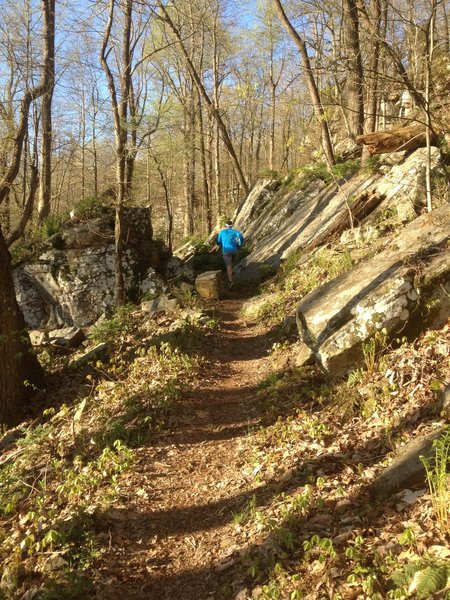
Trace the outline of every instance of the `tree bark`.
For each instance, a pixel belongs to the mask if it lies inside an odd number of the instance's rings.
[[[359,135],[363,133],[364,115],[364,99],[363,95],[364,81],[363,69],[359,36],[359,20],[355,0],[344,0],[343,4],[344,8],[344,20],[345,42],[347,49],[347,105],[346,107],[348,118],[350,138],[354,139]]]
[[[382,22],[382,12],[381,0],[372,0],[370,4],[371,20],[371,30],[368,32],[371,37],[370,43],[369,68],[368,72],[365,77],[366,87],[367,91],[366,106],[363,133],[371,133],[375,131],[377,119],[377,110],[379,97],[378,90],[380,54],[380,38]],[[361,158],[361,167],[365,166],[370,155],[365,146]]]
[[[0,424],[14,425],[22,419],[27,403],[37,391],[45,387],[44,373],[32,349],[29,337],[25,326],[24,319],[16,300],[12,275],[11,258],[1,231],[0,232],[0,382]]]
[[[376,132],[358,136],[355,141],[359,144],[365,144],[370,155],[376,154],[389,153],[399,151],[407,151],[414,150],[420,147],[425,147],[427,144],[426,126],[421,124],[416,124],[385,132]],[[431,142],[437,142],[437,134],[431,133]]]
[[[55,12],[55,0],[47,0],[47,10],[51,12],[54,17],[49,21],[49,25],[52,29],[48,32],[48,44],[47,70],[48,88],[43,95],[41,111],[42,134],[41,149],[41,164],[40,185],[38,205],[38,216],[40,223],[49,216],[51,208],[52,161],[52,139],[53,135],[52,124],[52,105],[55,77],[55,46],[54,42],[55,34],[54,28]]]
[[[300,53],[306,77],[307,84],[316,117],[320,124],[322,144],[328,166],[333,166],[335,163],[334,152],[327,120],[322,104],[319,91],[315,80],[305,42],[299,35],[289,20],[280,1],[281,0],[273,0],[274,7],[281,21],[296,45]]]
[[[3,234],[0,228],[0,423],[14,424],[22,418],[28,400],[39,390],[45,386],[44,373],[36,357],[32,352],[29,336],[25,328],[24,319],[16,300],[12,274],[11,258]],[[20,103],[18,123],[13,141],[13,150],[9,165],[0,182],[0,204],[5,200],[19,171],[25,137],[27,133],[30,104],[49,90],[51,83],[50,68],[51,48],[54,43],[54,0],[42,0],[44,50],[41,80],[36,86],[26,91]]]
[[[116,196],[115,239],[115,301],[118,306],[123,305],[126,300],[123,266],[123,204],[126,193],[126,153],[127,131],[127,111],[129,88],[131,74],[130,53],[131,22],[133,5],[133,0],[127,0],[124,10],[125,18],[122,48],[121,47],[123,71],[120,78],[121,97],[119,103],[114,76],[108,63],[109,52],[108,48],[114,18],[115,0],[110,0],[108,21],[105,31],[100,56],[100,62],[107,78],[113,114],[115,139],[116,163],[116,183],[117,187]]]

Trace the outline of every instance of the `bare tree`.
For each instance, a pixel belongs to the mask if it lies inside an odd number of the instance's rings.
[[[48,57],[48,88],[42,96],[41,117],[41,128],[42,134],[41,146],[40,169],[39,195],[38,208],[38,217],[41,222],[49,216],[51,207],[51,194],[52,190],[51,186],[52,172],[52,105],[55,82],[55,34],[54,29],[50,32],[49,38]],[[53,0],[50,10],[55,11],[55,1]],[[52,26],[54,27],[55,18],[53,17],[53,22]]]
[[[272,0],[275,9],[281,21],[297,47],[301,56],[307,84],[314,110],[321,129],[321,134],[322,144],[326,160],[330,167],[335,163],[334,152],[326,115],[323,107],[318,87],[317,87],[309,56],[307,51],[306,42],[300,36],[288,18],[280,0]]]
[[[347,92],[347,104],[346,108],[348,117],[350,138],[354,139],[363,132],[364,116],[364,98],[363,94],[364,84],[364,79],[362,57],[359,34],[359,19],[355,0],[343,0],[343,5],[344,9],[343,20],[344,36],[346,51],[347,80],[346,84]]]
[[[0,231],[0,422],[10,424],[19,421],[23,414],[27,401],[40,389],[45,385],[43,371],[35,355],[31,350],[30,340],[25,328],[24,319],[16,300],[12,274],[11,257],[2,231]],[[44,47],[41,78],[37,85],[26,90],[20,102],[18,122],[15,133],[9,165],[0,181],[0,204],[5,200],[18,174],[28,125],[30,107],[33,102],[48,91],[52,84],[51,66],[52,50],[54,43],[55,20],[54,0],[41,0],[41,8],[43,19],[43,31]]]
[[[127,132],[128,134],[127,124],[129,101],[131,86],[131,60],[130,47],[133,6],[133,0],[125,0],[123,14],[124,18],[122,44],[120,51],[121,55],[122,70],[119,78],[120,98],[118,93],[116,81],[112,70],[108,62],[108,58],[111,52],[110,40],[115,16],[116,0],[110,0],[108,19],[105,30],[100,55],[100,61],[107,78],[114,123],[116,163],[116,207],[115,230],[115,300],[117,305],[123,305],[126,300],[124,277],[122,260],[123,254],[123,205],[126,193]]]
[[[167,24],[178,43],[187,68],[198,91],[208,111],[217,124],[220,131],[223,142],[227,150],[232,162],[236,177],[245,195],[249,193],[249,187],[226,126],[219,111],[215,107],[202,81],[200,76],[191,59],[182,38],[179,30],[175,24],[162,0],[157,0],[157,4],[161,11],[161,17]]]

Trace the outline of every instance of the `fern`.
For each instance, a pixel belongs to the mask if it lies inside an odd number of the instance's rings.
[[[424,599],[432,597],[437,592],[445,588],[450,574],[450,566],[432,566],[430,565],[424,569],[416,572],[409,588],[410,593],[415,592],[418,599]]]
[[[402,569],[394,572],[391,576],[391,580],[393,584],[397,587],[401,587],[409,584],[414,577],[416,573],[423,569],[424,565],[419,562],[414,563],[409,563],[405,565]]]
[[[391,575],[391,582],[397,589],[405,586],[409,586],[408,593],[420,600],[424,600],[431,597],[438,592],[443,590],[447,587],[450,576],[450,563],[439,564],[439,565],[422,562],[416,562],[405,565],[402,569],[395,572]]]
[[[362,381],[363,377],[363,373],[361,369],[357,369],[349,373],[347,384],[350,387],[356,386],[358,384]]]

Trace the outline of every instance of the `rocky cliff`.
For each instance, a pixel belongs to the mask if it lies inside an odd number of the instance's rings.
[[[73,325],[80,327],[90,325],[113,306],[115,278],[114,214],[106,214],[92,220],[76,223],[49,238],[40,250],[14,269],[14,275],[17,297],[28,326],[37,328]],[[127,294],[133,300],[148,292],[155,293],[164,286],[156,271],[168,254],[161,245],[153,240],[150,212],[147,208],[125,209],[125,220],[124,235],[125,243],[123,264]]]
[[[299,290],[296,317],[299,338],[297,364],[316,362],[330,375],[340,376],[363,364],[365,347],[376,338],[387,343],[398,336],[415,335],[424,327],[441,327],[450,316],[450,204],[444,200],[431,212],[426,212],[425,175],[427,156],[425,150],[421,149],[408,156],[398,155],[394,164],[385,163],[376,174],[351,173],[340,180],[326,182],[303,173],[296,178],[281,181],[261,180],[235,215],[235,225],[243,231],[251,251],[237,266],[236,270],[242,281],[257,280],[278,269],[290,254],[296,251],[300,269],[309,272],[315,263],[317,250],[326,245],[346,259],[349,265],[344,271],[304,295]],[[433,170],[439,170],[440,152],[434,147],[431,157]]]

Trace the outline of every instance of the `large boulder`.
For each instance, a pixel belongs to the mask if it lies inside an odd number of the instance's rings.
[[[421,216],[406,226],[384,251],[308,294],[302,299],[297,308],[297,322],[301,339],[314,355],[318,363],[332,376],[340,376],[364,363],[364,342],[381,330],[388,339],[400,335],[417,334],[424,325],[438,327],[444,324],[450,311],[450,250],[448,246],[450,227],[450,205],[446,204],[440,208]]]
[[[257,279],[272,273],[293,250],[310,248],[329,240],[331,236],[350,226],[350,222],[343,226],[343,218],[360,199],[378,199],[380,202],[369,202],[367,212],[357,221],[363,221],[370,212],[389,209],[397,214],[398,221],[407,222],[416,217],[424,203],[424,180],[427,161],[427,155],[423,148],[406,157],[398,156],[398,164],[389,167],[385,174],[381,173],[375,174],[359,173],[328,185],[319,179],[307,180],[303,174],[290,181],[261,180],[254,188],[235,215],[235,226],[243,232],[251,251],[235,268],[241,279]],[[438,165],[440,153],[436,147],[431,150],[432,169]]]
[[[79,224],[49,238],[41,251],[15,268],[14,277],[17,298],[27,325],[34,328],[75,326],[80,327],[89,326],[114,305],[115,269],[114,214],[104,216]],[[124,247],[123,266],[126,291],[129,298],[135,300],[147,292],[157,294],[164,286],[156,271],[165,257],[165,251],[153,240],[149,208],[134,208],[125,210],[124,225]]]
[[[196,290],[200,297],[207,299],[220,299],[222,290],[221,279],[222,273],[218,270],[211,271],[207,271],[197,276],[195,284]]]

